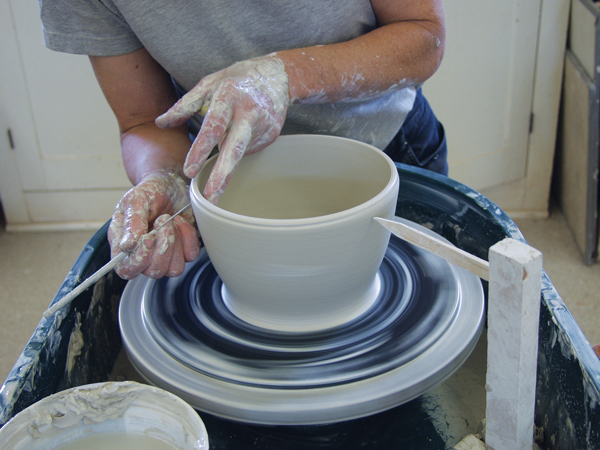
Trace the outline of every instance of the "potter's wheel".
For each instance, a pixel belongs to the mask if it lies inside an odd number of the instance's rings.
[[[475,345],[482,329],[484,303],[482,287],[479,278],[393,236],[378,274],[379,296],[373,307],[357,319],[338,327],[318,332],[288,333],[259,328],[237,318],[226,308],[221,294],[222,284],[205,252],[178,277],[153,280],[141,276],[129,282],[122,296],[119,317],[123,341],[130,360],[139,372],[152,383],[176,394],[199,410],[238,421],[268,424],[311,424],[335,422],[372,414],[409,401],[443,380],[461,366]]]

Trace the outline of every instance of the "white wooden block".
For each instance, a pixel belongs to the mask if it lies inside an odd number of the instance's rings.
[[[486,420],[486,444],[490,449],[503,450],[516,450],[531,449],[533,443],[537,364],[539,312],[541,295],[542,256],[540,252],[516,240],[507,238],[491,247],[489,252],[490,272],[488,315],[488,367],[486,383],[487,395]]]

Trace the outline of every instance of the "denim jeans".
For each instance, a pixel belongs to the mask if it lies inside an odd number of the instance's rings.
[[[390,144],[384,150],[394,161],[430,170],[448,176],[447,147],[445,133],[443,126],[437,119],[425,97],[419,88],[413,108],[405,120],[401,128]]]

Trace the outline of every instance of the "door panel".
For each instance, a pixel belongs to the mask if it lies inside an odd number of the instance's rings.
[[[466,0],[454,0],[445,4],[447,27],[447,40],[446,53],[440,69],[424,86],[423,90],[438,117],[446,128],[449,152],[450,176],[476,189],[480,189],[505,183],[521,178],[525,175],[535,68],[538,29],[541,4],[540,0],[527,1],[473,2]]]
[[[37,2],[10,0],[13,12],[19,51],[29,98],[33,123],[31,130],[36,130],[39,149],[39,156],[48,190],[80,189],[93,187],[112,188],[123,188],[130,185],[122,166],[118,129],[115,119],[96,81],[87,56],[65,54],[52,51],[44,48]]]

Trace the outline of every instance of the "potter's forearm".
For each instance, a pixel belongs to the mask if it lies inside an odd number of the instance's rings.
[[[306,103],[316,103],[350,101],[376,97],[389,90],[421,84],[437,70],[442,58],[444,49],[444,24],[434,23],[424,23],[408,21],[389,24],[351,41],[330,45],[318,46],[278,52],[276,54],[285,64],[288,77],[290,101]]]
[[[143,48],[128,54],[117,56],[91,56],[90,60],[96,76],[104,94],[117,119],[121,136],[122,155],[126,171],[132,183],[136,185],[149,175],[165,169],[175,172],[181,172],[190,143],[187,127],[183,125],[166,130],[161,130],[154,124],[154,119],[170,107],[177,99],[169,74],[158,64],[146,50]]]
[[[121,133],[121,142],[124,165],[128,176],[131,182],[136,185],[150,175],[162,172],[172,172],[183,176],[182,168],[188,151],[190,147],[190,141],[186,125],[177,128],[165,129],[160,129],[152,122],[147,124],[143,124]]]

